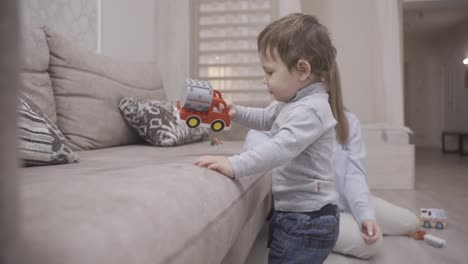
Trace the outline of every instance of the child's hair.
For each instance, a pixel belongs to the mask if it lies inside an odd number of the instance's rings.
[[[349,134],[349,124],[344,112],[344,107],[342,98],[338,68],[336,61],[336,50],[331,41],[328,31],[325,26],[321,25],[314,16],[296,13],[286,16],[269,24],[258,36],[257,41],[259,53],[263,56],[267,56],[267,51],[269,56],[274,59],[274,51],[277,50],[280,58],[290,71],[296,67],[297,63],[300,59],[306,60],[310,64],[312,73],[317,77],[327,83],[329,90],[329,101],[334,116],[338,123],[336,128],[338,141],[343,144],[347,142]]]

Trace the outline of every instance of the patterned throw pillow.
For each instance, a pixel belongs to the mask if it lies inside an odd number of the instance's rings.
[[[40,108],[24,95],[20,95],[18,99],[18,111],[19,117],[18,121],[19,147],[20,157],[23,161],[23,166],[32,166],[45,165],[62,164],[78,162],[79,158],[70,148],[66,139],[54,123],[42,112]]]
[[[161,101],[130,98],[126,98],[120,101],[119,107],[123,116],[129,125],[134,128],[143,139],[152,145],[165,147],[174,146],[201,141],[208,135],[206,129],[200,127],[194,128],[189,128],[184,122],[179,120],[174,112],[175,108],[175,103]]]

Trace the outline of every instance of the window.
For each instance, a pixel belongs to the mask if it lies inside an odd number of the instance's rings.
[[[192,12],[193,18],[192,29],[193,35],[191,73],[194,78],[210,81],[213,87],[221,91],[234,101],[260,101],[271,100],[263,84],[263,71],[260,64],[257,52],[257,34],[277,16],[277,0],[197,0],[192,3]]]

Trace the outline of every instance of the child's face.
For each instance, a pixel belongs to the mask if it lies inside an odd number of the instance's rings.
[[[267,85],[269,93],[278,101],[283,102],[287,102],[292,99],[295,95],[297,91],[304,87],[304,83],[300,81],[299,76],[299,72],[294,68],[289,72],[287,67],[281,59],[276,49],[272,58],[268,49],[265,56],[259,54],[261,63],[265,73],[264,80],[264,84]]]

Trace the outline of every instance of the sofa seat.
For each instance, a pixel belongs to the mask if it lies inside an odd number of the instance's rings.
[[[256,175],[237,181],[229,179],[216,172],[191,165],[199,155],[232,155],[241,151],[242,142],[226,142],[220,147],[211,146],[205,142],[169,148],[160,148],[143,145],[134,145],[87,151],[79,151],[80,163],[64,165],[27,168],[21,170],[20,186],[23,220],[22,226],[26,252],[35,258],[35,263],[53,264],[120,263],[182,263],[201,264],[229,262],[224,259],[236,242],[244,226],[268,198],[271,190],[271,177],[269,173]]]

